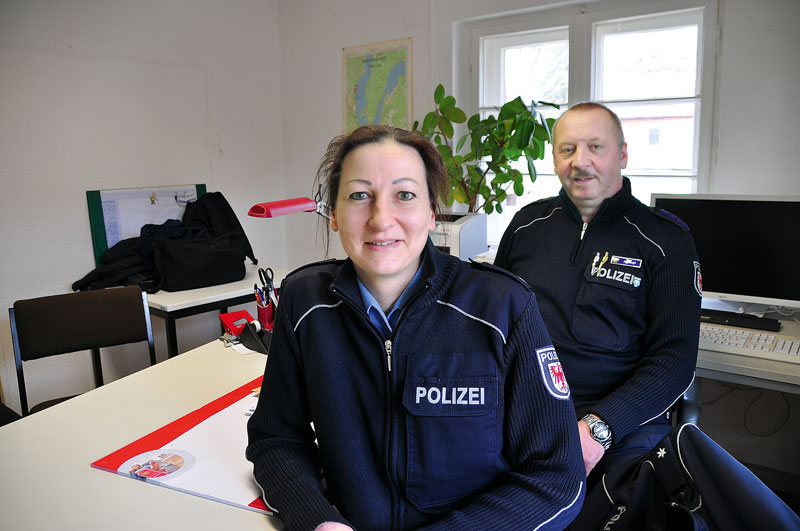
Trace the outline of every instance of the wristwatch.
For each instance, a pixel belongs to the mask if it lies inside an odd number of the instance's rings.
[[[593,414],[589,413],[582,418],[588,426],[593,439],[603,446],[604,450],[608,450],[612,442],[612,436],[611,431],[607,423],[606,423]]]

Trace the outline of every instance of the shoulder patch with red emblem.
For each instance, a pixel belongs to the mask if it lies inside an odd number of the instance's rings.
[[[694,285],[696,292],[697,290],[698,295],[702,297],[702,278],[700,266],[699,262],[694,261]]]
[[[536,350],[535,352],[541,375],[546,388],[551,395],[558,399],[565,400],[570,397],[570,390],[565,377],[561,363],[553,346],[548,346]]]

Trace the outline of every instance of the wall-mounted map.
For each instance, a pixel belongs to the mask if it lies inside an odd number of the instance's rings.
[[[411,38],[405,38],[353,47],[343,48],[343,91],[344,129],[349,132],[361,125],[376,124],[389,125],[407,129],[411,126],[412,106],[411,92],[412,86],[412,61]]]

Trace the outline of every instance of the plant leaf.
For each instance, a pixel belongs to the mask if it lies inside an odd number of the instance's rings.
[[[453,127],[451,122],[444,116],[439,116],[438,121],[439,128],[443,135],[448,138],[452,138],[454,133]]]
[[[448,118],[452,122],[458,123],[462,123],[466,121],[466,116],[464,112],[459,108],[454,106],[445,110],[442,107],[442,114]]]
[[[534,138],[538,139],[544,142],[549,140],[547,129],[542,125],[538,125],[534,130]]]
[[[454,187],[452,191],[452,196],[455,201],[464,204],[468,203],[466,197],[463,187],[459,185]]]
[[[439,105],[444,97],[445,93],[445,90],[443,84],[438,84],[434,92],[434,100],[435,104]]]
[[[520,121],[518,128],[518,134],[517,141],[515,145],[520,149],[522,149],[530,143],[530,139],[533,132],[535,128],[535,123],[533,120],[525,119]]]
[[[498,118],[500,120],[514,116],[518,114],[527,112],[527,107],[520,97],[518,97],[506,103],[502,106]]]
[[[422,134],[429,138],[432,136],[438,120],[437,114],[432,111],[427,113],[424,119],[422,129]]]
[[[469,137],[469,135],[465,133],[459,140],[456,147],[456,152],[462,151],[461,150],[465,142]]]
[[[519,182],[515,181],[513,186],[514,192],[517,196],[522,196],[524,192],[524,186],[522,182]]]
[[[528,170],[531,181],[531,182],[535,182],[537,176],[536,169],[534,163],[534,159],[529,156],[526,155],[527,164],[528,166]]]
[[[455,107],[456,102],[455,97],[451,96],[446,96],[439,105],[440,111],[443,115],[446,111]]]
[[[560,105],[550,102],[540,101],[539,100],[535,106],[540,107],[546,105],[552,107],[556,109],[560,109]]]
[[[502,150],[501,146],[495,144],[491,149],[491,156],[494,162],[498,161],[502,156]]]
[[[477,167],[473,165],[467,166],[467,171],[470,183],[474,187],[483,179],[483,175]]]
[[[552,143],[552,136],[554,129],[554,127],[556,120],[555,118],[549,118],[545,120],[545,122],[547,126],[549,136],[548,137],[548,142]]]
[[[497,187],[511,180],[509,174],[501,172],[495,172],[494,177],[492,180],[492,185]]]

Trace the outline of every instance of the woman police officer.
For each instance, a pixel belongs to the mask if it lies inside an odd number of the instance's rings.
[[[247,458],[253,462],[256,480],[289,529],[459,529],[563,529],[579,511],[584,493],[584,469],[569,390],[531,290],[517,277],[488,265],[467,263],[436,249],[427,234],[434,229],[437,200],[449,179],[435,145],[417,133],[381,126],[366,126],[331,140],[316,179],[331,210],[330,228],[339,234],[347,259],[314,263],[296,270],[285,279],[258,405],[248,424]]]

